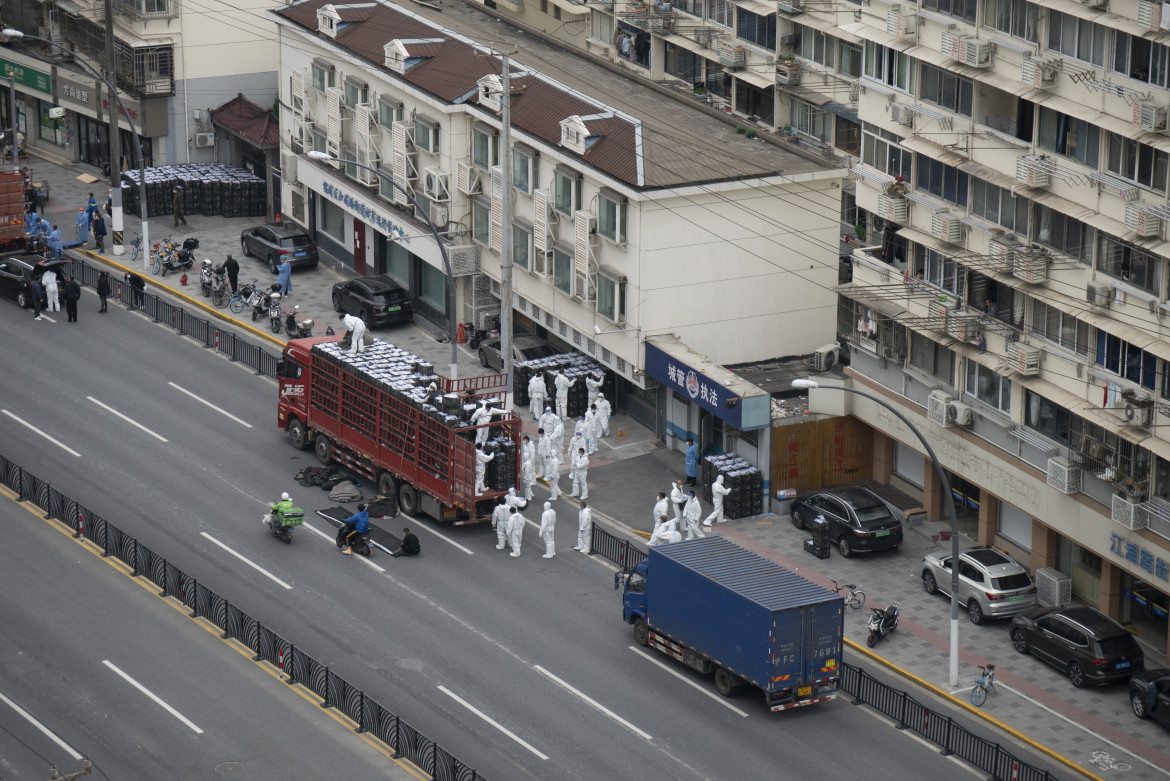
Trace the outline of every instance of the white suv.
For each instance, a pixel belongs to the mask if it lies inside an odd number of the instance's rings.
[[[965,605],[972,624],[982,624],[986,618],[1010,617],[1037,605],[1037,589],[1025,568],[995,548],[978,547],[962,552],[959,557],[959,599]],[[951,557],[949,553],[929,553],[923,559],[922,578],[925,591],[930,595],[940,591],[949,595],[952,580]]]

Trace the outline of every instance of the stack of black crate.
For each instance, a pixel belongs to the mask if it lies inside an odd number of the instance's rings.
[[[809,523],[809,527],[812,533],[812,537],[805,540],[804,546],[805,550],[820,559],[827,559],[830,555],[830,546],[829,523],[819,514],[816,519]]]

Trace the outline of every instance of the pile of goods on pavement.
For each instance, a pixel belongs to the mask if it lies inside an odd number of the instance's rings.
[[[235,217],[265,216],[267,209],[266,182],[245,169],[225,164],[192,164],[157,165],[146,169],[149,216],[172,215],[174,187],[182,188],[184,208],[188,215]],[[122,173],[123,208],[129,213],[140,215],[139,171],[135,169]]]
[[[704,457],[702,461],[700,482],[703,492],[703,500],[708,503],[712,502],[711,485],[720,474],[724,477],[724,485],[732,492],[724,498],[724,514],[727,519],[734,519],[761,514],[763,509],[762,478],[760,470],[738,455],[732,454],[722,454]]]
[[[513,371],[513,382],[516,408],[525,407],[529,404],[529,384],[534,374],[544,373],[547,403],[555,409],[556,388],[554,382],[557,373],[564,373],[567,378],[576,382],[569,388],[566,413],[569,419],[574,420],[584,415],[588,410],[588,391],[585,381],[586,376],[603,377],[603,384],[600,391],[612,405],[615,399],[615,383],[613,373],[597,362],[581,353],[575,352],[516,362]],[[568,431],[572,431],[572,426],[566,426]]]

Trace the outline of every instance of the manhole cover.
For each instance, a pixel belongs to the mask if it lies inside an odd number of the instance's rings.
[[[244,771],[244,767],[243,763],[232,761],[219,764],[215,768],[215,772],[216,772],[222,775],[234,775],[242,773]]]
[[[421,670],[427,665],[423,660],[415,658],[405,658],[399,660],[397,664],[400,668],[408,670]]]

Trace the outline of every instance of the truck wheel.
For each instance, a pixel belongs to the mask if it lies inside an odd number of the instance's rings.
[[[414,516],[418,508],[418,497],[416,489],[404,482],[399,489],[399,504],[400,512],[410,516]]]
[[[721,667],[716,669],[714,678],[716,690],[722,695],[726,697],[731,697],[738,693],[742,687],[736,675]]]
[[[380,495],[390,497],[396,497],[398,492],[398,484],[394,476],[387,472],[382,472],[378,478],[378,491]]]
[[[321,464],[326,465],[330,464],[332,460],[331,453],[332,447],[331,442],[327,437],[319,435],[316,439],[315,444],[315,453],[316,457]]]
[[[644,620],[640,618],[636,618],[634,622],[633,631],[635,640],[637,644],[645,647],[648,646],[648,639],[649,631],[648,626]]]
[[[291,445],[298,450],[304,450],[307,445],[307,433],[303,424],[296,418],[292,418],[289,423],[287,429],[288,437]]]

